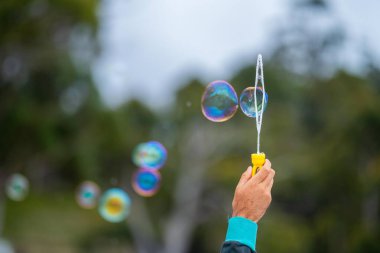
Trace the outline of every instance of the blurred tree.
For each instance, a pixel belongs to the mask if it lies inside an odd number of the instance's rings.
[[[159,112],[146,106],[146,101],[132,100],[112,110],[104,107],[94,86],[89,69],[97,50],[95,37],[97,28],[96,10],[98,1],[92,0],[25,1],[3,1],[0,5],[0,62],[1,66],[0,87],[0,130],[3,134],[0,140],[0,184],[11,172],[22,171],[32,180],[32,196],[20,206],[10,202],[6,230],[24,252],[49,252],[55,247],[54,252],[163,252],[168,253],[215,252],[223,240],[234,187],[240,175],[250,162],[249,154],[255,151],[255,123],[240,112],[230,121],[220,124],[208,122],[201,114],[200,101],[205,85],[195,78],[180,88],[171,107]],[[264,117],[263,148],[277,171],[273,205],[260,225],[258,248],[260,252],[379,252],[380,186],[380,138],[379,71],[375,64],[368,67],[368,76],[357,76],[338,69],[340,65],[332,60],[344,41],[344,32],[328,13],[328,1],[295,1],[291,11],[292,17],[278,33],[271,59],[265,59],[265,73],[269,95],[269,106]],[[103,223],[95,213],[81,212],[73,204],[73,186],[83,179],[96,180],[103,188],[118,186],[126,189],[133,199],[132,214],[127,220],[128,230],[123,223],[115,226]],[[169,162],[162,171],[163,183],[159,194],[153,198],[144,199],[134,194],[130,186],[131,177],[136,169],[129,158],[133,149],[138,143],[152,139],[162,141],[169,150]],[[254,82],[254,66],[246,66],[230,79],[238,93]],[[317,26],[318,18],[327,19],[329,30]],[[304,14],[311,11],[317,15]]]
[[[311,78],[317,79],[332,75],[342,64],[340,55],[344,53],[342,49],[346,41],[344,28],[336,17],[331,13],[327,1],[317,0],[303,0],[299,1],[295,0],[290,6],[290,10],[287,16],[282,18],[287,21],[277,29],[271,39],[278,42],[273,44],[272,57],[276,63],[293,73],[303,74]]]
[[[9,1],[0,3],[0,29],[2,36],[0,43],[0,61],[1,65],[0,86],[0,130],[3,134],[0,143],[0,164],[8,171],[24,171],[33,181],[38,180],[38,185],[43,185],[56,180],[44,180],[46,173],[52,174],[52,170],[61,170],[64,174],[65,164],[69,164],[71,160],[86,160],[86,157],[72,148],[77,139],[78,131],[84,131],[95,119],[100,107],[99,97],[93,84],[89,70],[91,57],[95,54],[96,45],[93,39],[96,33],[97,21],[95,13],[97,4],[96,0],[82,1],[61,0],[63,1],[26,0],[22,1]],[[73,53],[80,50],[83,57],[78,61],[78,54]],[[85,169],[84,163],[79,161],[79,169]],[[80,172],[70,176],[81,176]]]
[[[87,165],[96,170],[97,163],[89,161],[89,156],[93,161],[97,156],[92,156],[94,147],[80,145],[80,149],[87,148],[86,152],[78,152],[77,146],[82,138],[77,138],[94,123],[102,107],[98,94],[93,84],[90,72],[90,63],[96,52],[96,42],[97,19],[96,14],[97,0],[82,0],[78,1],[66,0],[53,1],[43,0],[20,0],[18,1],[1,1],[0,6],[0,31],[2,35],[0,42],[0,131],[2,135],[0,142],[0,195],[4,188],[4,181],[10,173],[19,172],[26,174],[31,181],[32,193],[41,192],[51,192],[70,184],[78,178],[89,175]],[[6,223],[6,232],[9,228],[17,230],[17,226]],[[11,217],[16,214],[11,207],[7,214]],[[5,204],[0,196],[0,207],[5,209]]]

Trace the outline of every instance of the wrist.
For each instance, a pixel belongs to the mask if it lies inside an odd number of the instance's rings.
[[[249,247],[254,251],[255,251],[257,232],[258,227],[256,223],[251,220],[247,219],[243,217],[233,217],[229,219],[229,221],[228,228],[226,238],[226,242],[231,241],[235,241],[245,245]]]
[[[231,218],[236,217],[241,217],[249,220],[253,222],[258,223],[260,219],[260,217],[258,215],[252,214],[245,212],[239,211],[241,212],[237,211],[233,211],[232,214]]]

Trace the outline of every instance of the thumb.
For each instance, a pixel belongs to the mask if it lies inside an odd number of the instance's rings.
[[[252,176],[252,168],[251,166],[247,168],[247,169],[242,175],[239,181],[238,186],[240,185],[244,185],[245,183],[249,181],[249,180]]]

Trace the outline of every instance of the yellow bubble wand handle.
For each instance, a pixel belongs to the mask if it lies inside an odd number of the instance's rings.
[[[265,153],[253,153],[255,154],[251,154],[252,166],[253,164],[252,171],[252,176],[255,176],[258,171],[262,168],[265,163],[266,158]]]

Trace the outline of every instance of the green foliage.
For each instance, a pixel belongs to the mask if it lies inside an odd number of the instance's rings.
[[[118,185],[127,189],[135,202],[129,222],[136,220],[146,238],[147,245],[150,240],[164,241],[165,226],[174,215],[174,209],[178,200],[176,187],[182,183],[177,181],[183,172],[193,177],[191,169],[203,165],[207,170],[201,178],[204,183],[197,217],[188,216],[197,227],[190,234],[189,252],[216,252],[223,239],[226,227],[226,219],[236,182],[249,164],[249,154],[255,151],[255,123],[240,112],[230,121],[222,124],[209,123],[201,114],[201,98],[205,85],[196,79],[181,87],[177,92],[171,108],[159,112],[137,100],[129,101],[115,109],[106,108],[100,99],[89,71],[91,60],[80,65],[72,49],[77,47],[76,36],[86,36],[94,41],[97,29],[96,9],[98,2],[94,0],[65,0],[37,1],[21,0],[0,2],[0,62],[3,71],[0,80],[0,180],[1,187],[6,176],[14,172],[22,172],[31,179],[32,194],[24,203],[7,202],[7,215],[5,233],[20,249],[26,252],[58,252],[120,252],[124,249],[136,252],[135,232],[121,224],[115,226],[105,223],[92,211],[81,211],[74,203],[75,186],[82,180],[89,179],[97,181],[103,188]],[[263,148],[277,172],[273,195],[273,205],[260,225],[258,248],[260,252],[379,252],[380,154],[380,71],[374,66],[369,66],[369,77],[338,71],[327,78],[308,73],[304,75],[291,72],[281,56],[285,49],[281,47],[266,64],[265,74],[269,103],[264,119],[262,142]],[[151,199],[141,200],[130,187],[131,176],[136,169],[130,158],[133,149],[137,144],[152,139],[161,140],[169,149],[169,161],[162,173],[164,181],[159,194]],[[238,93],[253,82],[255,70],[252,65],[238,71],[230,80]],[[199,132],[205,137],[189,150],[185,148]],[[153,227],[146,230],[146,219],[139,223],[144,207]],[[205,147],[211,147],[200,161],[191,158]],[[325,1],[307,1],[311,5],[326,6]],[[90,55],[95,54],[97,45],[88,45]],[[322,47],[312,53],[318,53],[329,47],[327,41]],[[188,208],[189,203],[184,203],[182,209]]]

